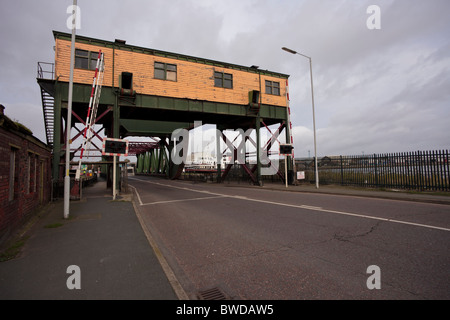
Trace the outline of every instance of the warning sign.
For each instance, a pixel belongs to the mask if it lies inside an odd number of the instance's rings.
[[[293,145],[291,144],[280,144],[280,148],[279,153],[281,155],[292,155]]]
[[[102,155],[109,156],[128,156],[128,140],[123,139],[105,138],[103,141],[102,151]]]

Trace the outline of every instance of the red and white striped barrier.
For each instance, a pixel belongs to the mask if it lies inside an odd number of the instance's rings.
[[[94,93],[96,90],[97,85],[98,73],[100,62],[101,60],[102,62],[102,53],[100,49],[99,52],[95,71],[91,92],[89,103],[88,111],[86,120],[86,124],[83,135],[84,141],[81,149],[80,160],[80,162],[83,157],[84,151],[86,144],[86,140],[88,129],[91,130],[91,122],[90,120],[92,107],[94,99]]]

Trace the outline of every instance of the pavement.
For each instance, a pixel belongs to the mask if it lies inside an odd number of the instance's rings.
[[[163,269],[164,259],[151,242],[150,236],[141,226],[132,201],[132,194],[121,195],[112,200],[112,192],[106,188],[106,182],[101,181],[84,189],[82,200],[70,202],[69,219],[64,219],[64,204],[62,199],[49,204],[40,213],[38,218],[31,221],[11,240],[14,245],[24,238],[24,244],[16,258],[0,262],[0,300],[176,300],[183,298],[182,291],[176,291],[177,285],[176,281],[169,271]]]
[[[187,296],[142,221],[133,201],[133,193],[122,194],[113,201],[111,191],[106,188],[106,182],[101,180],[94,185],[84,189],[82,200],[71,201],[69,219],[63,218],[63,200],[58,200],[47,205],[35,218],[31,220],[11,239],[9,246],[24,243],[16,257],[0,263],[0,300],[156,300],[189,300]],[[232,187],[260,188],[291,192],[305,192],[367,197],[443,204],[450,205],[450,196],[436,193],[415,193],[392,190],[381,191],[338,186],[323,185],[318,188],[310,184],[291,185],[287,187],[280,183],[266,183],[261,187],[251,185],[225,182],[224,185]]]

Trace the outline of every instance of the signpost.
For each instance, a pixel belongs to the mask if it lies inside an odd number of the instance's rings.
[[[128,140],[122,139],[104,138],[103,142],[102,151],[102,155],[107,156],[113,156],[113,201],[116,197],[116,156],[128,156]]]
[[[288,179],[287,168],[287,164],[288,156],[292,156],[292,152],[293,148],[294,148],[292,144],[280,144],[280,149],[279,154],[285,156],[285,181],[286,189],[288,186]]]

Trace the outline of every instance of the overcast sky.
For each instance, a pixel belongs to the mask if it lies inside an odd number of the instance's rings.
[[[132,0],[126,1],[78,0],[81,11],[81,27],[76,34],[105,40],[124,39],[129,44],[248,66],[257,65],[261,68],[290,75],[289,88],[296,158],[313,154],[313,128],[309,60],[299,55],[293,55],[281,50],[284,45],[312,58],[318,155],[349,155],[441,149],[448,149],[450,145],[450,0],[369,0]],[[67,8],[73,0],[0,0],[0,103],[5,106],[7,115],[29,127],[40,140],[45,141],[44,125],[39,87],[36,81],[37,61],[54,62],[53,39],[52,30],[71,32],[66,25],[68,17]],[[367,9],[372,4],[380,7],[380,29],[368,29],[367,21],[375,23]]]

